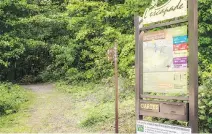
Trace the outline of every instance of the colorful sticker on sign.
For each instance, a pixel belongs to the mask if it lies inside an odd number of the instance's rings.
[[[186,50],[183,50],[179,51],[175,51],[173,52],[173,56],[174,58],[181,57],[187,57],[188,55],[188,51]]]
[[[178,36],[173,38],[173,44],[178,44],[187,43],[188,42],[188,38],[187,35],[183,35],[185,36]]]
[[[174,64],[187,64],[187,57],[181,57],[177,58],[174,58],[173,60]]]
[[[144,126],[142,125],[137,125],[137,132],[144,132]]]
[[[175,71],[184,70],[186,71],[187,67],[187,64],[176,64],[174,65]]]
[[[181,44],[177,44],[173,45],[173,50],[176,51],[184,50],[188,50],[188,46],[187,43],[183,43]]]

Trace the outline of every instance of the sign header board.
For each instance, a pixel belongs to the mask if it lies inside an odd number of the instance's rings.
[[[182,127],[178,126],[169,125],[157,123],[150,122],[138,120],[136,126],[136,130],[137,134],[191,134],[191,128]]]
[[[152,0],[151,6],[145,10],[145,12],[143,16],[143,24],[147,24],[156,22],[161,21],[178,17],[185,16],[187,15],[187,0],[169,0],[164,4],[160,6],[156,6],[158,5],[158,0]]]

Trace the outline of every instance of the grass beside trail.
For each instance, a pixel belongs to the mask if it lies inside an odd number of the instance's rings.
[[[115,102],[114,104],[115,96],[114,98],[115,92],[113,85],[107,84],[95,84],[91,83],[87,84],[79,84],[74,86],[63,83],[57,83],[57,88],[58,90],[70,93],[73,99],[72,103],[74,103],[72,105],[76,106],[76,108],[71,110],[75,110],[77,114],[73,115],[75,116],[79,119],[76,127],[83,129],[86,129],[86,132],[108,132],[106,133],[114,132]],[[135,111],[134,90],[132,89],[125,89],[121,87],[119,87],[120,94],[119,113],[119,132],[122,133],[134,133],[135,131]]]
[[[29,116],[29,112],[27,112],[28,109],[32,103],[34,99],[34,94],[30,91],[28,91],[24,89],[17,85],[7,84],[0,84],[1,90],[0,96],[1,96],[0,102],[1,106],[1,109],[5,108],[5,112],[1,112],[0,119],[0,133],[4,133],[21,132],[29,132],[29,127],[25,124],[27,124],[26,121],[27,121]]]

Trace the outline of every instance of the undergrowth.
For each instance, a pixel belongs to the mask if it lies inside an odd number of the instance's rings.
[[[0,116],[5,115],[11,114],[17,112],[20,108],[21,104],[27,102],[29,99],[28,95],[26,90],[17,85],[13,85],[10,83],[3,83],[1,84],[0,85]]]
[[[115,100],[114,96],[115,92],[113,84],[106,83],[96,84],[90,83],[84,84],[80,84],[72,86],[64,83],[58,83],[58,89],[66,92],[70,92],[75,101],[75,105],[82,102],[83,106],[80,110],[79,108],[79,113],[83,114],[83,118],[79,122],[79,126],[83,128],[88,128],[90,132],[114,132],[114,100]],[[119,99],[119,128],[121,133],[135,133],[135,100],[134,91],[132,87],[124,87],[125,83],[124,81],[120,83],[119,90],[120,94]],[[199,111],[198,115],[199,119],[199,132],[210,133],[212,132],[212,99],[211,101],[212,95],[212,79],[207,80],[203,86],[200,86],[199,91],[199,106],[198,111]],[[186,122],[174,120],[164,119],[153,117],[144,117],[144,120],[162,123],[175,125],[186,126],[190,125]],[[156,95],[158,94],[153,94]]]
[[[10,83],[0,83],[0,127],[0,133],[2,132],[6,133],[17,132],[26,132],[30,131],[25,122],[28,118],[27,111],[31,103],[33,102],[34,98],[34,94],[30,91],[26,90],[21,87],[17,85],[14,85]]]
[[[84,106],[77,109],[79,114],[79,115],[76,116],[82,115],[84,117],[79,121],[78,126],[87,130],[87,132],[114,132],[115,108],[115,91],[114,86],[112,83],[108,82],[104,82],[100,84],[88,83],[82,83],[84,84],[79,83],[76,85],[70,85],[64,82],[61,82],[56,84],[57,85],[57,89],[61,91],[70,93],[73,99],[73,105],[78,105],[82,104]],[[120,80],[119,93],[120,91],[119,98],[119,131],[123,133],[134,133],[135,131],[135,115],[134,92],[133,88],[128,88],[125,86],[123,86],[124,80]]]

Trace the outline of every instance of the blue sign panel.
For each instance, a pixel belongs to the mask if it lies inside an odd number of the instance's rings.
[[[188,36],[186,34],[185,36],[181,36],[173,37],[173,44],[179,44],[188,42]]]

